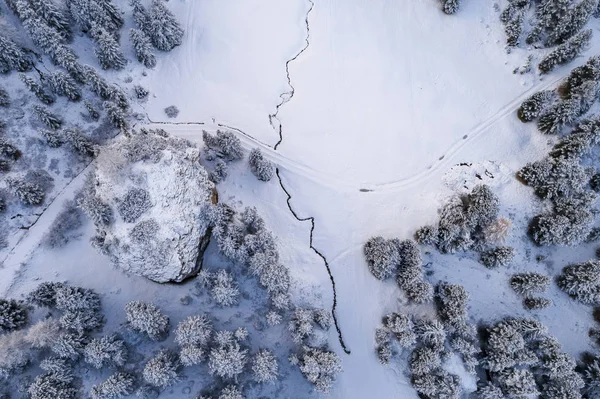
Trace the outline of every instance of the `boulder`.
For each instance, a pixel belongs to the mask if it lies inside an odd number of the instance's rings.
[[[108,256],[117,267],[134,274],[143,276],[157,282],[180,282],[196,274],[202,268],[202,256],[210,238],[210,229],[202,214],[205,206],[216,201],[216,191],[205,169],[199,162],[200,150],[187,140],[170,137],[163,130],[149,131],[143,130],[128,137],[122,137],[100,151],[94,171],[90,175],[80,205],[93,220],[98,231],[92,243]]]

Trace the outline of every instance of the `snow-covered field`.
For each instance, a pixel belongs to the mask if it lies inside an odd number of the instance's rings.
[[[185,28],[183,45],[159,57],[157,67],[145,76],[132,72],[151,93],[148,102],[135,106],[147,114],[149,124],[202,144],[202,129],[234,128],[247,149],[258,147],[280,168],[281,181],[291,196],[290,205],[300,218],[314,217],[313,246],[327,258],[336,285],[338,321],[349,355],[340,346],[335,328],[329,332],[330,347],[341,356],[344,370],[330,395],[334,398],[417,398],[402,363],[382,366],[375,355],[374,332],[386,313],[405,309],[420,310],[408,304],[394,282],[379,282],[367,271],[362,245],[372,236],[410,238],[418,227],[436,221],[437,210],[452,193],[464,192],[482,181],[491,186],[501,199],[501,214],[514,220],[508,244],[517,248],[517,259],[509,269],[488,271],[471,256],[426,254],[425,261],[432,282],[444,280],[464,285],[471,296],[469,312],[473,322],[490,321],[512,314],[530,315],[508,285],[508,275],[523,271],[541,271],[555,276],[566,263],[594,258],[594,247],[587,245],[571,249],[537,249],[526,239],[526,224],[540,208],[530,189],[513,179],[518,168],[545,155],[550,143],[533,126],[520,123],[514,113],[523,100],[538,90],[552,87],[586,56],[545,76],[512,74],[526,60],[526,51],[506,52],[499,13],[491,2],[466,0],[458,15],[450,17],[440,12],[438,0],[312,0],[230,0],[172,0],[168,3]],[[49,212],[28,233],[0,270],[0,293],[18,296],[27,292],[40,280],[64,280],[105,293],[103,299],[111,328],[125,322],[120,310],[132,298],[154,301],[177,321],[190,313],[178,300],[190,291],[189,285],[163,287],[136,277],[124,277],[86,243],[93,231],[89,225],[82,239],[71,243],[58,253],[36,247],[52,219]],[[297,221],[288,208],[287,197],[276,178],[265,184],[258,181],[240,164],[218,188],[221,198],[233,204],[256,207],[278,239],[280,252],[299,288],[292,293],[299,300],[331,307],[334,293],[323,260],[309,248],[310,221]],[[553,286],[550,294],[555,306],[535,313],[573,356],[591,347],[587,333],[593,323],[590,309],[577,303]],[[309,397],[311,388],[296,375],[293,384],[266,393],[282,398]],[[176,119],[168,119],[163,108],[175,104],[181,111]],[[166,397],[190,397],[183,384]],[[551,262],[536,262],[537,254],[547,255]],[[60,198],[68,199],[75,191],[68,188]],[[586,54],[600,50],[600,40]]]

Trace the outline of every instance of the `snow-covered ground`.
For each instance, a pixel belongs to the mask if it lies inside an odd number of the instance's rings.
[[[593,248],[539,250],[527,243],[524,226],[539,207],[530,190],[514,180],[514,173],[527,162],[541,158],[547,152],[548,139],[516,119],[515,110],[526,96],[553,85],[585,57],[542,78],[534,74],[516,75],[512,71],[525,62],[526,54],[522,49],[507,55],[504,46],[505,38],[493,3],[467,0],[456,16],[442,14],[437,0],[407,1],[315,0],[263,1],[171,0],[170,5],[186,29],[183,45],[160,57],[156,69],[136,78],[153,94],[142,107],[151,121],[184,124],[160,125],[169,132],[200,142],[202,129],[213,131],[226,124],[237,129],[246,148],[259,146],[280,167],[282,182],[293,198],[289,202],[300,218],[315,217],[313,245],[328,259],[337,288],[337,319],[351,355],[345,355],[332,328],[330,345],[342,358],[344,371],[330,396],[334,398],[417,397],[401,364],[384,367],[377,361],[373,336],[385,313],[408,308],[394,282],[381,283],[369,273],[361,250],[369,236],[409,238],[419,226],[435,221],[440,205],[452,194],[478,183],[474,169],[491,185],[501,198],[503,216],[514,218],[509,244],[517,247],[517,260],[509,270],[490,271],[468,256],[425,255],[432,281],[444,280],[465,285],[471,296],[469,311],[473,321],[490,321],[509,314],[528,314],[508,286],[508,275],[522,271],[543,271],[554,275],[569,262],[593,258]],[[225,202],[256,206],[278,238],[283,260],[301,286],[312,287],[305,292],[295,292],[297,298],[309,300],[319,291],[324,306],[330,306],[334,295],[323,261],[309,247],[310,222],[298,222],[287,209],[286,196],[276,180],[260,184],[241,165],[232,170],[230,178],[218,188]],[[29,291],[35,279],[63,279],[101,291],[108,286],[114,287],[105,297],[107,313],[119,313],[127,299],[136,298],[155,301],[177,319],[182,317],[178,296],[187,293],[187,287],[167,288],[133,278],[123,279],[83,241],[73,243],[50,261],[42,250],[21,271],[9,294],[16,295]],[[588,330],[592,323],[590,309],[576,303],[552,287],[553,308],[530,314],[538,316],[573,355],[589,348]],[[163,109],[175,104],[181,111],[176,120],[168,120]],[[307,397],[308,388],[304,384],[302,393],[283,391],[279,397]],[[537,263],[537,254],[552,254],[553,263]],[[279,122],[283,139],[276,150],[272,148],[279,139]],[[0,292],[10,284],[3,280]],[[467,161],[473,166],[454,166]],[[36,247],[32,237],[27,248]],[[598,43],[586,55],[599,49]],[[273,124],[268,117],[277,113]]]

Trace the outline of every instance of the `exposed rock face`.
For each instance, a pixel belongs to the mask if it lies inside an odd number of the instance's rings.
[[[205,169],[199,162],[199,149],[185,140],[168,137],[164,131],[152,131],[134,134],[131,138],[122,138],[112,145],[102,149],[80,205],[96,223],[98,233],[93,243],[110,257],[116,266],[126,271],[146,277],[157,282],[180,282],[198,272],[202,264],[202,256],[210,238],[210,231],[202,215],[205,204],[216,201],[216,191]]]

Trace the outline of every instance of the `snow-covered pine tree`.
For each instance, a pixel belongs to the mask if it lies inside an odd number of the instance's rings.
[[[447,14],[453,14],[457,12],[459,8],[460,4],[460,0],[441,0],[442,6],[442,10]]]
[[[7,179],[8,186],[19,199],[23,203],[26,205],[40,206],[43,202],[45,197],[44,191],[36,184],[27,182],[23,180],[17,179]]]
[[[504,266],[509,264],[513,259],[515,255],[515,251],[514,248],[506,246],[500,246],[487,251],[481,254],[480,261],[483,265],[489,268],[496,268],[500,266]]]
[[[218,376],[224,379],[235,379],[238,375],[242,373],[248,360],[247,353],[249,352],[245,349],[242,349],[237,341],[233,339],[233,333],[230,338],[220,340],[222,342],[216,342],[216,346],[211,349],[208,362],[209,372]]]
[[[14,160],[18,159],[22,155],[20,150],[15,146],[3,138],[0,138],[0,155]]]
[[[274,167],[272,162],[265,158],[259,148],[255,148],[250,151],[248,161],[250,168],[251,172],[261,181],[269,181],[273,177],[274,173]]]
[[[222,268],[214,276],[214,280],[210,292],[211,297],[213,298],[218,305],[227,307],[237,304],[240,292],[234,280],[232,275]]]
[[[439,316],[444,324],[455,327],[460,324],[463,324],[467,314],[466,309],[467,303],[469,296],[463,286],[450,284],[445,282],[440,282],[436,288],[436,297]]]
[[[533,120],[540,116],[552,103],[556,97],[555,91],[551,90],[545,90],[536,93],[523,102],[521,106],[518,111],[518,115],[519,119],[523,122],[528,122]]]
[[[93,119],[91,120],[98,120],[100,116],[99,112],[97,111],[93,105],[89,101],[85,100],[83,103],[89,116]]]
[[[458,399],[462,392],[460,377],[449,373],[441,368],[432,373],[414,376],[411,381],[415,389],[421,394],[428,398]]]
[[[68,46],[64,45],[60,45],[55,48],[54,53],[54,57],[53,59],[56,64],[62,67],[69,72],[69,73],[78,83],[82,84],[86,82],[87,76],[85,72],[84,68],[78,61],[78,57]]]
[[[49,105],[55,103],[55,97],[51,94],[46,91],[35,79],[28,76],[20,72],[19,78],[24,84],[39,100],[45,104]]]
[[[0,88],[0,107],[6,107],[10,105],[10,98],[5,88],[1,87]]]
[[[28,312],[26,307],[21,303],[11,299],[0,299],[0,332],[5,332],[19,329],[25,326],[28,320]]]
[[[529,370],[525,369],[508,368],[499,372],[496,379],[505,395],[512,397],[526,397],[532,395],[539,395],[539,394],[533,373]]]
[[[179,379],[179,373],[181,365],[176,354],[168,350],[163,349],[154,357],[148,361],[143,370],[142,376],[146,382],[154,386],[161,388],[165,388],[176,383]]]
[[[421,245],[435,245],[437,241],[437,229],[432,225],[427,225],[418,229],[415,233],[414,237],[415,241]]]
[[[63,332],[51,343],[51,351],[59,357],[65,359],[76,360],[80,358],[83,353],[85,346],[87,343],[87,337],[83,334],[71,332]]]
[[[134,49],[138,61],[142,63],[146,68],[154,68],[156,65],[156,59],[154,54],[152,51],[152,45],[150,40],[148,36],[142,30],[138,29],[130,29],[130,39]]]
[[[85,348],[84,353],[85,362],[100,370],[105,366],[111,366],[122,367],[125,363],[127,359],[127,349],[124,341],[115,334],[111,334],[103,337],[93,339]]]
[[[215,166],[213,171],[210,173],[210,177],[212,181],[218,184],[226,179],[228,175],[228,168],[227,163],[223,160],[218,158],[215,162]]]
[[[546,40],[546,45],[551,46],[557,44],[562,43],[570,38],[582,29],[587,23],[598,6],[598,0],[582,0],[568,11],[558,22],[549,34]]]
[[[278,380],[279,368],[277,359],[273,353],[266,349],[260,349],[254,356],[252,362],[252,371],[254,380],[260,383],[272,383]]]
[[[46,108],[41,106],[35,105],[33,109],[33,112],[41,122],[47,126],[48,128],[56,130],[56,129],[60,128],[63,122],[59,117],[50,111]]]
[[[0,73],[7,73],[13,70],[21,72],[25,72],[30,70],[33,64],[31,59],[27,55],[24,50],[20,47],[4,33],[0,33]]]
[[[475,395],[477,399],[504,399],[504,395],[501,389],[497,386],[490,382],[484,385],[479,387],[476,392]]]
[[[525,13],[518,11],[513,18],[506,22],[504,27],[505,33],[507,37],[507,45],[510,47],[514,47],[518,45],[520,37],[523,31],[524,14]]]
[[[206,314],[190,316],[178,324],[178,325],[175,331],[175,343],[181,346],[188,345],[207,346],[211,337],[213,329],[210,320]]]
[[[64,45],[66,41],[57,31],[49,26],[35,14],[34,10],[28,10],[26,14],[27,15],[23,22],[23,25],[34,43],[39,47],[55,61],[56,50],[60,45]]]
[[[510,278],[510,287],[518,294],[526,297],[546,291],[550,284],[550,279],[548,276],[537,273],[530,272],[515,274]]]
[[[125,112],[121,109],[118,105],[111,101],[103,101],[103,107],[107,114],[109,121],[117,128],[125,131],[128,127],[128,125]]]
[[[87,84],[90,90],[104,100],[109,99],[110,90],[110,86],[108,82],[96,71],[96,69],[88,65],[83,66],[85,72]]]
[[[71,383],[63,381],[54,373],[50,372],[36,377],[27,390],[30,399],[64,399],[77,397],[78,391]]]
[[[541,297],[528,297],[530,298],[525,298],[523,301],[523,305],[526,309],[531,310],[535,310],[548,308],[548,307],[552,306],[553,302],[552,300],[547,298]]]
[[[75,22],[83,31],[88,32],[92,29],[92,24],[95,23],[101,26],[108,31],[116,34],[123,24],[123,20],[118,9],[114,6],[110,0],[67,0],[67,6],[71,17]]]
[[[439,352],[429,347],[425,346],[422,346],[417,348],[412,352],[410,360],[410,369],[413,375],[421,375],[430,373],[435,370],[441,366],[441,360]]]
[[[292,359],[296,360],[301,372],[308,381],[314,384],[316,391],[327,394],[331,389],[338,373],[342,372],[341,361],[336,353],[323,349],[315,348],[307,346],[303,346],[302,351]]]
[[[153,304],[139,301],[133,301],[126,304],[125,309],[127,320],[130,326],[135,330],[146,334],[153,340],[160,340],[164,335],[168,333],[169,323],[169,318],[160,311],[160,309]]]
[[[65,10],[61,9],[57,4],[52,1],[36,0],[27,0],[34,11],[36,15],[40,17],[47,25],[53,28],[66,40],[70,40],[72,36],[72,33],[68,17],[66,14]]]
[[[574,68],[570,73],[566,80],[561,84],[560,91],[564,93],[567,97],[571,97],[572,94],[576,92],[578,87],[589,80],[596,81],[600,79],[600,56],[591,56],[584,65]]]
[[[538,66],[541,73],[547,73],[553,70],[556,66],[570,62],[582,52],[589,44],[593,34],[591,29],[581,31],[565,42],[557,47],[545,57],[542,60]]]
[[[58,70],[48,75],[47,76],[47,81],[50,87],[54,93],[60,96],[66,96],[69,100],[74,101],[79,101],[81,97],[81,91],[73,78],[67,73],[63,71]]]
[[[78,204],[96,226],[102,227],[103,226],[107,226],[111,224],[113,220],[113,211],[111,207],[100,199],[94,192],[90,192],[90,190],[86,190],[83,195]]]
[[[162,0],[152,0],[151,10],[149,17],[150,21],[147,32],[154,46],[159,50],[164,51],[168,51],[181,44],[182,38],[184,33],[182,29],[172,13],[168,9]]]
[[[529,45],[539,41],[546,30],[557,26],[558,22],[568,13],[571,5],[571,0],[544,0],[537,8],[537,20],[528,36],[526,41]]]
[[[562,272],[557,279],[557,284],[559,288],[575,299],[588,304],[596,304],[600,303],[600,261],[591,260],[586,262],[570,265],[564,268]]]
[[[130,6],[132,7],[134,20],[138,28],[148,35],[150,31],[150,18],[146,8],[142,5],[140,0],[130,0]]]
[[[238,387],[234,385],[229,385],[225,387],[224,387],[220,393],[218,397],[218,399],[244,399],[244,397],[242,393]]]
[[[368,240],[364,247],[364,252],[369,269],[374,276],[380,280],[384,280],[392,276],[396,272],[400,262],[399,245],[399,240],[395,239],[387,240],[379,236]]]
[[[97,45],[96,49],[94,51],[102,68],[106,70],[112,68],[118,70],[122,69],[126,65],[127,61],[124,56],[120,48],[119,44],[109,32],[101,26],[95,23],[91,23],[91,34]]]
[[[104,381],[92,387],[90,391],[90,395],[92,399],[116,399],[131,395],[135,390],[136,381],[134,375],[124,372],[118,372],[108,377],[105,381]]]
[[[543,113],[540,117],[537,124],[538,129],[543,133],[548,134],[557,134],[564,126],[574,122],[576,118],[581,115],[581,103],[579,99],[565,99],[557,102]]]
[[[52,307],[56,306],[56,291],[60,288],[64,286],[64,284],[59,282],[43,282],[27,295],[27,301],[37,306],[46,307]]]

